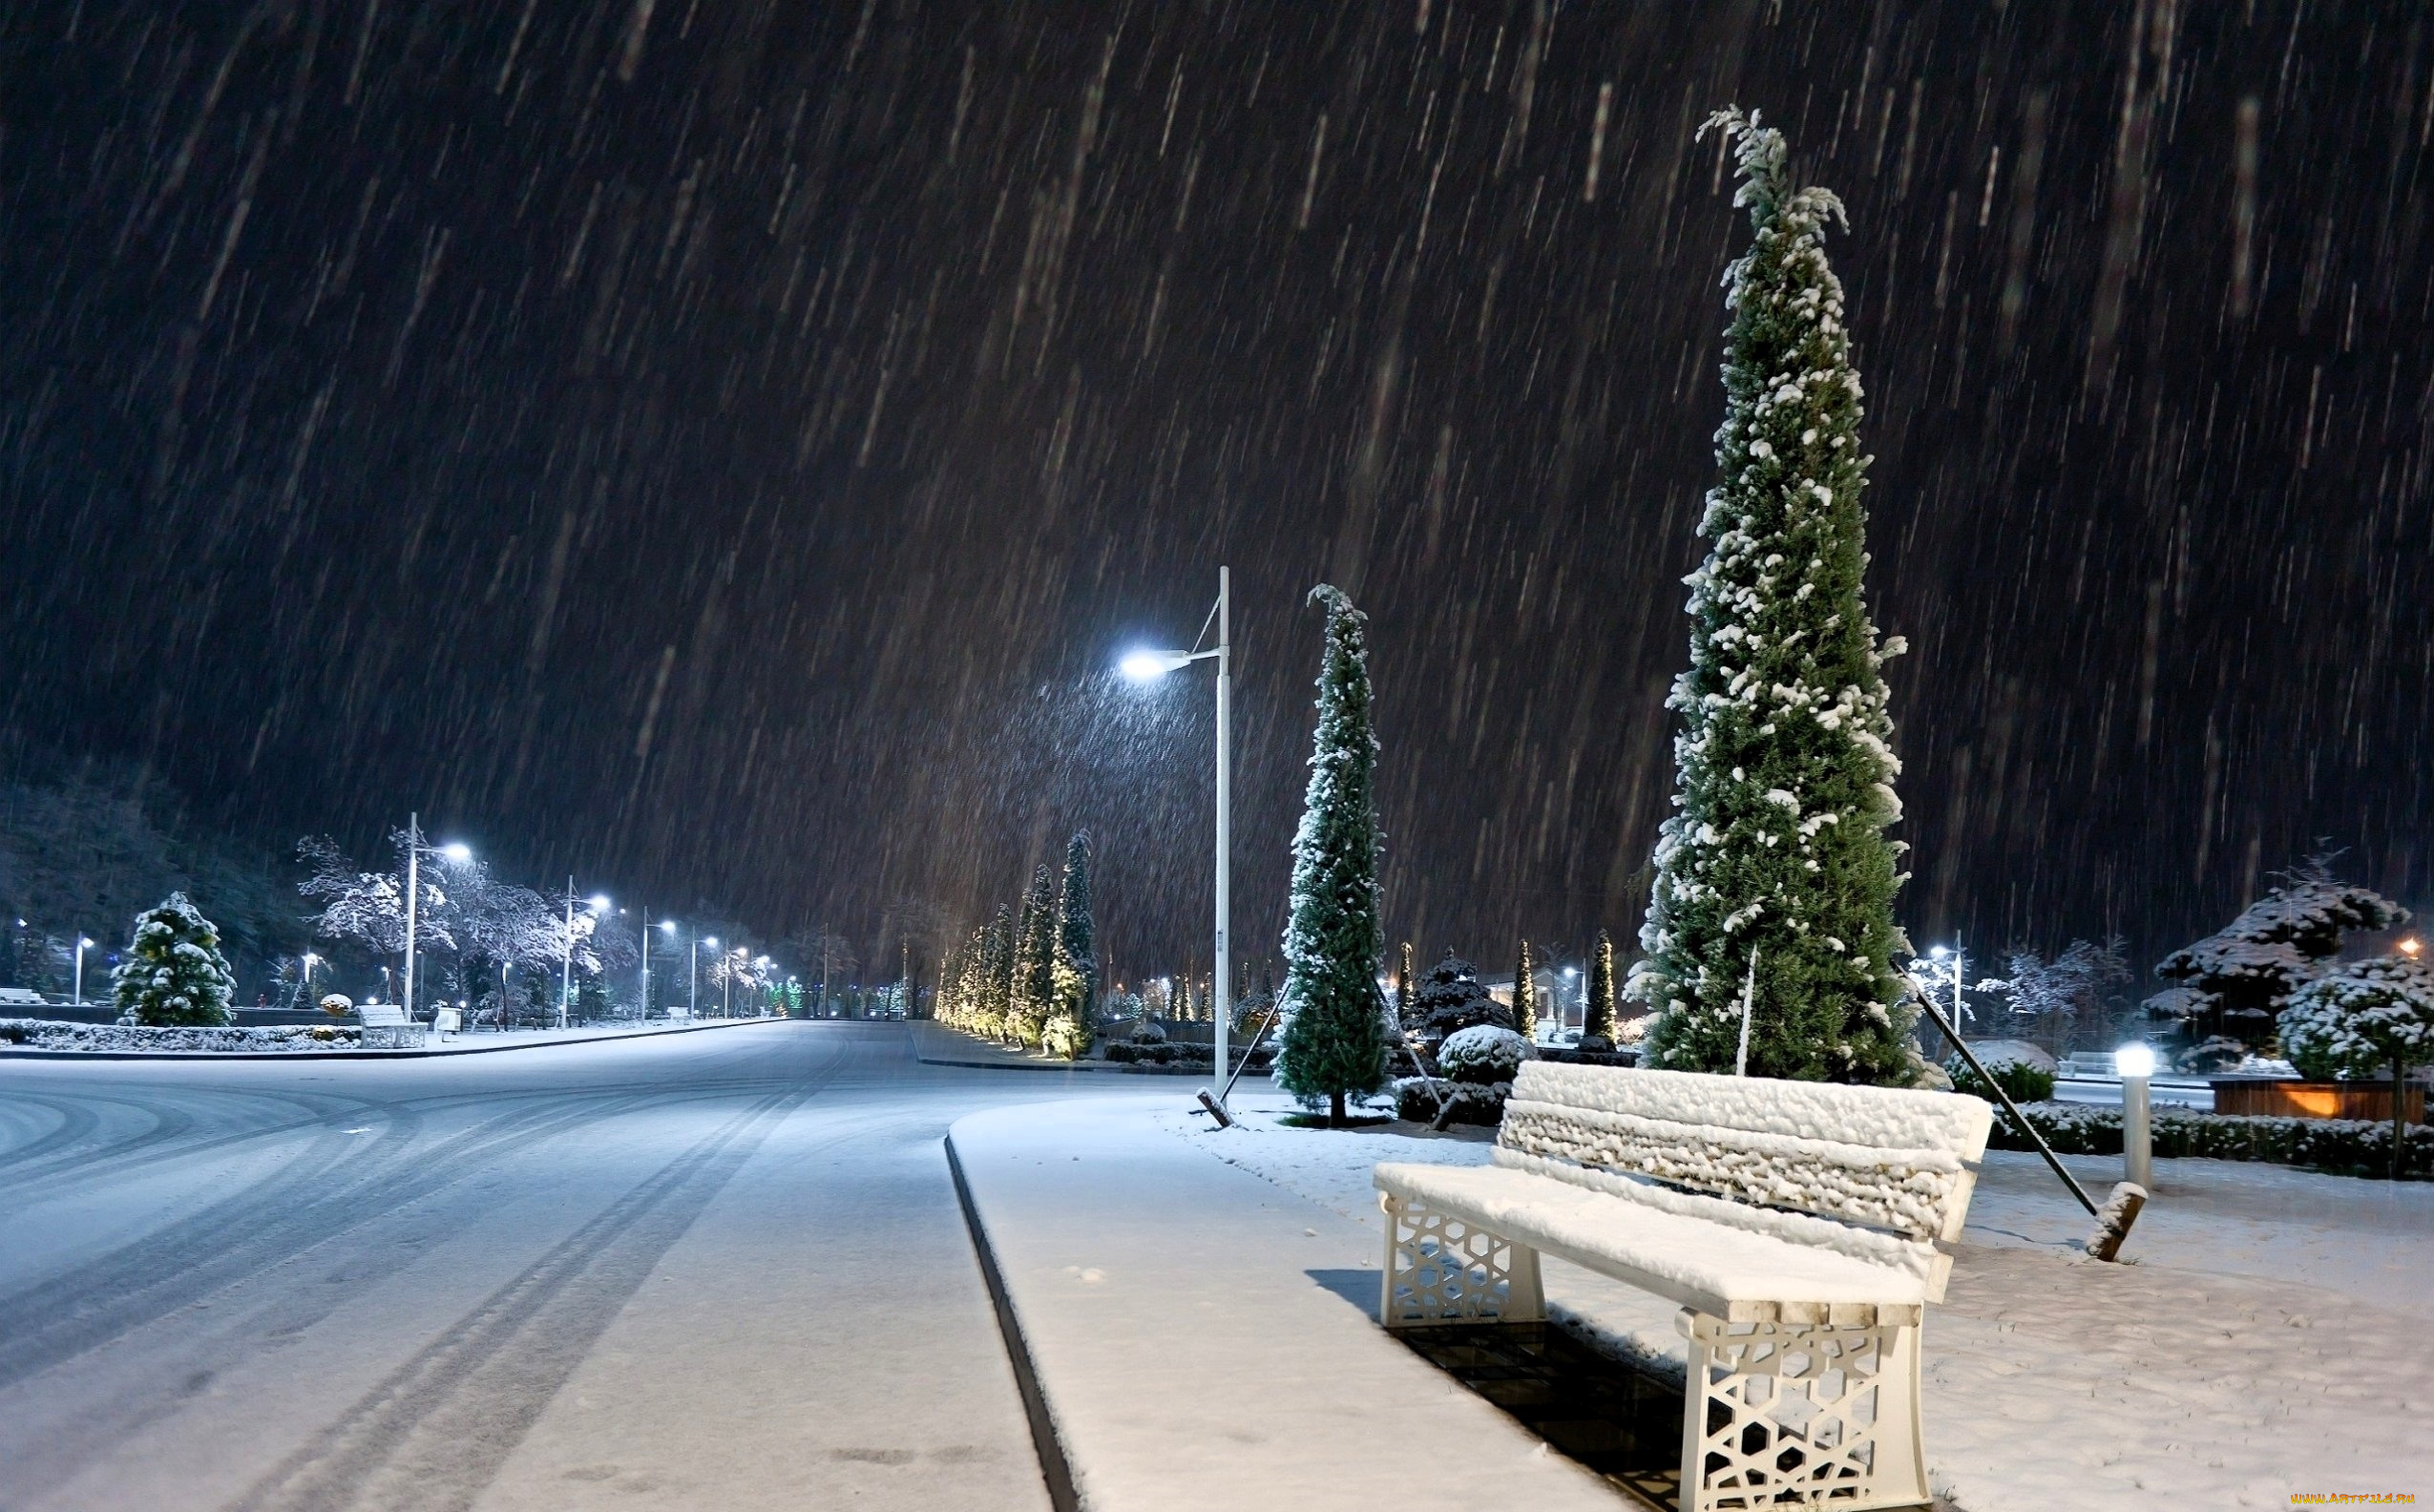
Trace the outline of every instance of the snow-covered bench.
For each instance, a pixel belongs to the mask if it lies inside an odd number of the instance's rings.
[[[1489,1166],[1385,1164],[1373,1173],[1389,1222],[1380,1316],[1387,1328],[1542,1319],[1539,1254],[1547,1253],[1681,1304],[1677,1324],[1689,1341],[1681,1512],[1814,1502],[1853,1509],[1913,1505],[1929,1501],[1920,1430],[1919,1337],[1925,1304],[1941,1300],[1951,1259],[1936,1246],[1959,1235],[1989,1132],[1991,1105],[1974,1097],[1931,1092],[1534,1062],[1520,1067]]]
[[[409,1019],[401,1004],[366,1003],[359,1006],[357,1012],[362,1031],[359,1043],[363,1047],[409,1048],[421,1046],[425,1042],[426,1027]]]

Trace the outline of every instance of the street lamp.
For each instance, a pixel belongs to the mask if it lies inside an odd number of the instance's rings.
[[[311,1003],[310,979],[314,966],[320,963],[320,957],[314,953],[307,951],[301,956],[302,979],[300,989],[300,1001],[307,1004]]]
[[[2154,1191],[2151,1160],[2151,1080],[2158,1062],[2153,1049],[2141,1041],[2119,1046],[2114,1055],[2115,1068],[2122,1083],[2125,1179],[2151,1193]]]
[[[409,813],[406,914],[405,965],[402,1006],[407,1023],[412,1023],[416,970],[417,916],[419,886],[419,859],[424,849],[419,830],[418,814]],[[434,848],[434,853],[451,864],[463,865],[473,859],[471,848],[459,841]]]
[[[1213,1058],[1221,1108],[1228,1065],[1228,1036],[1230,1013],[1229,886],[1229,788],[1230,597],[1229,567],[1220,565],[1218,597],[1209,614],[1218,633],[1214,648],[1205,651],[1138,649],[1123,657],[1118,668],[1134,682],[1151,682],[1196,662],[1213,659],[1216,664],[1214,891],[1212,1006],[1214,1026]],[[1205,621],[1201,635],[1207,634],[1208,622]]]
[[[571,970],[575,933],[575,909],[576,899],[574,878],[570,874],[565,901],[561,998],[558,1028],[567,1029],[571,1007]],[[594,894],[587,902],[587,911],[596,917],[611,907],[611,899],[603,894]]]
[[[75,1005],[82,1006],[82,966],[84,952],[94,945],[94,940],[80,934],[77,941],[74,967],[73,1001]]]
[[[661,924],[661,931],[673,940],[678,933],[678,926],[675,921],[668,919],[663,919]],[[646,1018],[648,1011],[648,999],[646,991],[644,1005],[644,1011]],[[688,998],[688,1014],[690,1003]]]
[[[720,971],[723,993],[722,1018],[728,1017],[725,991],[726,982],[730,974],[715,966]],[[696,935],[695,948],[697,952],[701,944],[707,943],[716,953],[720,947],[720,943],[716,936],[703,937]]]

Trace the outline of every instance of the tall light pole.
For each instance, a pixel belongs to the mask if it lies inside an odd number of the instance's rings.
[[[698,956],[701,940],[697,926],[691,941],[688,968],[688,1019],[695,1018],[698,1004]]]
[[[558,1028],[568,1028],[572,1003],[571,972],[573,952],[575,941],[575,910],[576,898],[574,878],[569,875],[565,901],[561,998]],[[588,910],[596,916],[605,912],[611,905],[611,900],[603,894],[596,894],[586,901]]]
[[[726,988],[730,973],[725,969],[723,956],[718,956],[714,969],[720,972],[723,992],[722,1018],[729,1017]],[[720,948],[720,942],[716,936],[707,937],[706,942],[697,935],[696,948],[702,943],[709,943],[715,954]]]
[[[673,939],[678,932],[678,924],[673,919],[663,919],[661,924],[661,931]],[[648,1012],[647,978],[644,1004],[644,1011],[646,1018]],[[647,950],[646,952],[646,971],[647,969]]]
[[[423,848],[419,831],[418,815],[409,812],[408,842],[409,861],[406,907],[406,950],[402,1006],[407,1022],[412,1023],[416,968],[419,877],[419,858]],[[438,853],[451,862],[462,864],[472,859],[470,848],[461,843],[451,843],[437,849]]]
[[[82,966],[84,952],[95,943],[88,937],[79,934],[76,948],[74,969],[73,1002],[80,1007],[83,1003],[81,983],[82,977]]]
[[[1227,1072],[1230,1008],[1229,878],[1229,831],[1230,597],[1229,567],[1220,565],[1218,597],[1209,614],[1217,632],[1216,645],[1207,651],[1138,650],[1123,657],[1120,670],[1136,682],[1152,682],[1193,662],[1212,659],[1216,664],[1215,741],[1215,827],[1212,1010],[1214,1067],[1219,1088],[1225,1086]],[[1207,635],[1208,621],[1205,621],[1201,636]]]

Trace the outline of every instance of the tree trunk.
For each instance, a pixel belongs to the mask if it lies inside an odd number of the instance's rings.
[[[1346,1095],[1340,1089],[1331,1094],[1330,1127],[1341,1128],[1347,1124]]]
[[[2397,1182],[2402,1177],[2403,1139],[2405,1128],[2405,1105],[2404,1102],[2406,1063],[2403,1057],[2395,1054],[2392,1069],[2392,1121],[2389,1169],[2390,1179]]]

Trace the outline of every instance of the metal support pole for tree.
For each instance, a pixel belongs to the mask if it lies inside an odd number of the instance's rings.
[[[1229,567],[1221,565],[1217,610],[1218,623],[1216,709],[1214,971],[1211,993],[1214,1015],[1214,1068],[1222,1076],[1228,1063],[1228,1036],[1230,1009],[1229,882],[1229,766],[1230,640]]]

